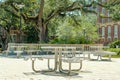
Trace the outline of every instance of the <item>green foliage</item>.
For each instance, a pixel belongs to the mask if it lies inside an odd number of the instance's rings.
[[[5,26],[9,24],[11,28],[11,24],[13,26],[17,26],[18,25],[19,17],[13,13],[13,10],[11,6],[10,5],[6,5],[6,3],[2,3],[0,9],[0,14],[1,12],[0,19],[0,25],[1,23],[4,27]],[[10,0],[10,1],[11,1],[12,0]]]
[[[45,20],[51,12],[52,11],[56,11],[60,9],[61,7],[64,13],[65,12],[67,11],[64,11],[65,8],[72,4],[72,1],[68,0],[45,0],[44,13],[44,15],[43,13]]]
[[[30,43],[37,43],[39,41],[38,36],[38,34],[34,27],[34,25],[27,25],[29,26],[25,27],[25,30],[27,34],[26,33],[27,37],[27,42]]]
[[[50,15],[52,15],[51,18],[53,19],[49,19],[52,20],[47,22],[50,24],[46,24],[49,26],[45,27],[49,29],[48,30],[49,38],[51,35],[56,37],[55,38],[55,39],[50,41],[52,42],[51,43],[55,42],[55,43],[59,42],[60,43],[90,43],[95,41],[98,39],[98,35],[96,31],[97,29],[95,25],[96,21],[96,17],[95,15],[87,14],[85,14],[89,12],[87,9],[90,7],[86,8],[85,6],[89,4],[91,4],[92,0],[45,0],[44,8],[43,13],[43,17],[42,15],[43,21],[50,20],[48,19]],[[38,15],[39,9],[39,4],[40,0],[6,0],[2,7],[4,12],[6,10],[7,12],[3,13],[0,17],[1,17],[7,20],[7,25],[9,23],[13,26],[19,27],[19,20],[20,14],[18,10],[17,14],[12,7],[11,9],[10,3],[23,4],[26,6],[23,8],[23,12],[29,16],[32,16],[32,18]],[[27,27],[26,29],[28,33],[29,39],[30,41],[28,42],[32,42],[32,38],[30,38],[30,36],[33,37],[37,35],[38,37],[37,31],[33,29],[34,24],[31,28],[28,24],[27,26],[21,26],[24,27],[24,28]],[[67,8],[71,6],[74,6],[71,10]],[[2,21],[0,21],[0,23],[5,24],[6,24],[6,22]],[[93,3],[94,8],[96,6],[97,6],[96,2],[95,4]],[[37,36],[35,39],[35,43],[37,40]],[[19,10],[18,6],[17,9]],[[9,11],[8,12],[7,10],[11,10]],[[43,22],[43,23],[44,24],[46,22]],[[76,9],[73,8],[76,7]],[[1,11],[0,11],[1,13],[3,12]],[[84,15],[82,14],[83,12],[84,14]],[[62,16],[62,17],[60,16],[61,14]],[[31,22],[28,23],[31,24]],[[25,25],[25,24],[26,23],[22,24]],[[72,3],[75,2],[74,4]],[[10,5],[5,5],[8,4]],[[53,15],[52,13],[53,10]],[[14,13],[16,14],[13,14]],[[33,21],[34,23],[34,20]],[[34,33],[36,34],[33,34]]]
[[[107,48],[103,50],[114,52],[116,52],[118,56],[119,55],[120,57],[120,48]]]
[[[116,40],[118,41],[115,41],[111,43],[110,44],[110,48],[116,48],[116,46],[120,47],[120,40]]]
[[[119,21],[120,19],[120,4],[116,4],[118,5],[110,6],[109,9],[110,11],[112,15],[111,15],[113,20],[115,21]]]
[[[1,12],[0,19],[0,25],[1,23],[4,28],[5,26],[5,29],[9,32],[11,27],[13,27],[17,29],[19,29],[20,27],[20,13],[19,9],[20,10],[18,6],[19,4],[23,4],[26,5],[22,8],[22,12],[23,12],[29,16],[34,15],[36,15],[34,11],[36,11],[36,8],[38,11],[38,6],[40,5],[35,5],[38,3],[33,3],[29,1],[31,0],[7,0],[1,4],[0,5],[1,6],[0,9],[0,14]],[[27,42],[38,42],[38,34],[36,30],[35,31],[35,27],[32,27],[35,25],[30,25],[35,23],[28,22],[30,23],[28,24],[26,24],[22,18],[22,27],[21,29],[27,33],[26,36],[27,34]],[[14,8],[11,7],[11,4],[14,4],[18,11],[15,11]],[[34,13],[31,13],[32,10]]]
[[[96,33],[97,27],[95,25],[96,16],[91,14],[86,15],[88,16],[83,15],[85,16],[76,15],[74,16],[68,16],[63,18],[57,19],[53,20],[55,19],[52,19],[51,23],[55,23],[53,24],[55,25],[51,24],[51,27],[54,27],[50,30],[52,35],[53,33],[56,37],[55,40],[52,40],[49,42],[54,43],[52,42],[59,43],[69,43],[73,44],[78,43],[78,44],[87,43],[91,43],[95,41],[98,37],[97,32]],[[72,18],[74,17],[76,20],[76,21]],[[84,32],[84,28],[85,30],[85,35]],[[57,41],[56,39],[57,37]]]

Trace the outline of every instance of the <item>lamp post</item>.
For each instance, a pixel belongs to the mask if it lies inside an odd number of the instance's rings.
[[[23,4],[16,5],[19,7],[20,15],[20,25],[19,32],[20,30],[19,35],[19,42],[21,42],[21,35],[22,23],[22,19],[21,12],[22,14],[22,9],[24,6],[24,4]]]

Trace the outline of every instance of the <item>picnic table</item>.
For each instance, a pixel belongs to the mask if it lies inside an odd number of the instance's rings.
[[[97,60],[102,60],[102,56],[108,55],[108,60],[111,61],[111,55],[116,55],[116,52],[106,51],[96,51],[92,52],[94,56],[97,56]]]
[[[7,50],[6,50],[1,53],[5,53],[7,57],[9,53],[13,53],[16,54],[17,58],[19,58],[20,57],[23,52],[24,54],[24,48],[28,46],[16,46],[12,45],[14,46],[8,46]]]
[[[36,71],[35,66],[34,64],[36,59],[38,58],[40,60],[44,59],[48,59],[48,67],[49,71],[62,72],[70,74],[72,70],[71,67],[71,63],[80,63],[80,68],[75,70],[80,70],[82,67],[82,59],[78,58],[74,58],[76,57],[73,55],[72,55],[74,51],[75,47],[57,47],[49,46],[45,46],[40,48],[42,49],[45,50],[43,49],[47,50],[48,53],[50,51],[55,53],[53,55],[49,55],[49,53],[45,55],[32,55],[29,57],[26,58],[30,58],[32,62],[32,67],[33,71],[38,72],[41,70],[37,70]],[[69,63],[69,68],[67,73],[62,67],[62,61],[65,62]],[[55,63],[54,65],[54,69],[51,69],[49,64],[50,62],[49,61],[50,59],[54,59]]]

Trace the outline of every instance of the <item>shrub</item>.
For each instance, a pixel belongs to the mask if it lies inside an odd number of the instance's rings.
[[[116,48],[116,46],[120,47],[120,40],[116,40],[118,41],[115,41],[111,43],[110,44],[110,48]]]
[[[119,54],[120,56],[120,48],[107,48],[103,50],[114,52],[116,52],[118,56]]]

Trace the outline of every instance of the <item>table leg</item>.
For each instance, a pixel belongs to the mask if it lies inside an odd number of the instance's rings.
[[[21,55],[21,53],[15,53],[17,54],[17,58],[19,58]]]
[[[48,68],[50,71],[54,71],[55,69],[50,68],[50,59],[48,59]]]
[[[85,54],[83,52],[83,57],[85,61]]]
[[[35,60],[36,59],[32,60],[32,70],[35,72],[40,72],[40,70],[36,70],[35,67]]]
[[[72,71],[80,71],[82,68],[82,59],[80,62],[80,67],[77,69],[72,69]]]
[[[68,76],[71,72],[71,61],[69,64],[69,67]]]
[[[111,61],[111,54],[109,54],[109,61]]]
[[[91,59],[90,54],[89,52],[88,54],[88,60],[90,60]]]
[[[59,63],[58,58],[58,49],[56,47],[55,52],[55,63],[54,67],[55,65],[54,71],[57,71]]]

